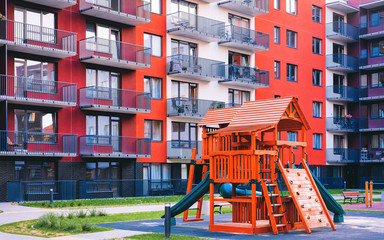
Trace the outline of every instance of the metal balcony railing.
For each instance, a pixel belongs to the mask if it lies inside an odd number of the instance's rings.
[[[269,71],[257,69],[258,68],[242,66],[234,64],[224,65],[223,68],[225,76],[225,80],[221,80],[218,82],[233,85],[246,86],[256,88],[269,87]]]
[[[109,112],[132,113],[145,113],[151,111],[151,103],[150,94],[142,92],[127,90],[113,88],[99,87],[88,87],[80,89],[80,107],[85,109],[103,111]]]
[[[196,159],[200,159],[202,154],[202,141],[198,141],[178,140],[170,140],[172,141],[167,141],[167,158],[170,159],[191,159],[192,153],[192,149],[197,149],[197,152]]]
[[[360,150],[358,149],[338,148],[330,148],[326,150],[326,156],[327,162],[338,163],[354,163],[359,162],[359,161]]]
[[[50,28],[8,20],[0,20],[0,45],[4,44],[8,45],[9,50],[25,53],[33,54],[57,58],[61,58],[73,56],[77,55],[76,44],[76,33],[69,32],[56,29]]]
[[[22,1],[30,2],[41,5],[55,8],[59,9],[63,9],[77,4],[77,0],[24,0]]]
[[[326,120],[326,127],[327,131],[346,132],[353,132],[358,131],[359,123],[358,119],[354,118],[333,117],[332,117],[328,117]]]
[[[77,135],[71,134],[64,134],[37,132],[20,132],[8,131],[0,130],[0,155],[13,156],[77,156]]]
[[[134,70],[148,68],[150,67],[151,61],[150,48],[146,48],[142,46],[131,44],[100,38],[91,37],[86,39],[80,40],[80,61],[90,63],[109,66],[114,67]]]
[[[225,23],[220,21],[184,12],[175,12],[167,15],[167,32],[174,34],[208,42],[216,41],[222,38],[223,36],[222,32],[225,26]]]
[[[219,6],[228,9],[244,14],[248,15],[253,17],[268,13],[269,11],[269,1],[267,0],[228,0],[230,1],[226,1],[218,3]]]
[[[327,100],[331,100],[350,101],[357,101],[358,99],[358,89],[356,88],[351,87],[342,85],[334,85],[330,86],[327,86],[326,92]]]
[[[347,23],[339,21],[334,21],[336,22],[327,23],[326,26],[326,36],[331,39],[349,42],[358,40],[358,28]]]
[[[366,149],[363,148],[360,152],[360,161],[363,162],[384,162],[384,148],[372,148]]]
[[[167,99],[167,116],[175,116],[191,118],[203,118],[207,112],[211,109],[223,108],[226,106],[225,102],[198,99],[190,98],[183,98],[173,98]]]
[[[384,98],[384,85],[380,83],[379,84],[366,86],[361,86],[360,89],[360,100],[373,100],[380,99]]]
[[[380,131],[384,130],[384,116],[378,116],[376,117],[361,117],[360,120],[360,131]]]
[[[369,57],[360,57],[360,69],[371,70],[379,69],[380,68],[384,67],[384,55],[379,55],[381,56]]]
[[[104,19],[109,21],[113,21],[121,24],[121,23],[129,25],[136,26],[150,22],[151,17],[151,6],[150,2],[139,0],[134,1],[122,0],[117,1],[107,0],[79,0],[79,5],[80,13],[86,15],[95,17],[100,19]]]
[[[149,140],[142,138],[133,137],[113,136],[89,135],[85,136],[80,136],[80,155],[83,157],[98,157],[121,158],[143,158],[150,157],[151,153],[151,144]]]
[[[178,55],[174,55],[167,57],[167,74],[172,74],[180,76],[184,76],[188,78],[192,78],[209,81],[214,80],[224,79],[224,73],[222,69],[225,63],[219,61],[192,56],[179,54]]]
[[[224,40],[220,41],[219,44],[222,45],[248,51],[257,52],[269,50],[269,34],[264,33],[252,30],[248,28],[245,28],[233,25],[226,25],[221,34]]]
[[[34,105],[38,104],[44,105],[64,107],[65,106],[76,106],[77,102],[77,86],[76,84],[53,81],[47,80],[35,79],[27,77],[18,77],[14,76],[0,75],[0,99],[6,99],[11,102],[15,102],[25,104],[30,104]]]
[[[367,39],[369,39],[380,38],[384,36],[384,23],[380,16],[380,19],[376,21],[372,21],[372,20],[368,23],[362,23],[359,25],[360,29],[359,36],[360,34],[360,38]]]
[[[344,72],[353,72],[358,70],[358,62],[357,58],[344,54],[330,54],[326,56],[326,65],[327,69]]]

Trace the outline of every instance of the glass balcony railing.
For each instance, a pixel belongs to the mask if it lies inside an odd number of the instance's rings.
[[[326,127],[327,131],[342,132],[354,132],[358,131],[359,126],[359,122],[358,119],[354,118],[333,117],[328,117],[326,120]]]
[[[218,82],[225,84],[229,84],[229,85],[249,87],[256,88],[263,88],[269,86],[269,71],[257,69],[258,68],[242,66],[234,64],[230,64],[223,66],[224,75],[225,80],[221,80]]]
[[[151,143],[147,139],[134,137],[112,136],[90,135],[85,136],[80,136],[80,156],[85,157],[126,158],[146,158],[151,156]]]
[[[80,61],[88,63],[96,64],[106,66],[114,67],[124,69],[135,70],[149,68],[151,65],[151,57],[150,48],[146,48],[142,46],[115,41],[99,38],[92,37],[86,39],[80,40]]]
[[[196,159],[200,159],[202,154],[202,141],[197,141],[177,140],[170,140],[172,141],[167,141],[167,158],[170,159],[191,159],[192,153],[192,149],[197,149],[197,152]]]
[[[80,13],[85,15],[90,16],[97,18],[115,22],[121,24],[136,26],[150,22],[151,10],[151,4],[148,2],[140,0],[133,1],[123,0],[79,0],[80,9]]]
[[[231,47],[242,50],[253,52],[257,52],[269,50],[269,34],[264,33],[256,31],[250,29],[232,25],[227,25],[222,33],[224,39],[219,42],[220,45]]]
[[[380,83],[379,84],[366,86],[361,86],[360,89],[360,100],[372,100],[383,99],[384,97],[384,85]]]
[[[225,63],[219,61],[197,57],[179,54],[180,55],[175,55],[167,57],[167,74],[171,75],[176,75],[182,77],[191,78],[208,81],[213,81],[217,80],[224,79],[224,75],[222,69]]]
[[[167,15],[167,32],[171,33],[171,34],[190,38],[194,39],[208,42],[212,42],[217,41],[224,37],[223,32],[224,27],[225,29],[225,23],[220,21],[196,15],[183,12],[175,12]]]
[[[368,117],[361,117],[360,120],[360,131],[380,131],[384,130],[384,116],[379,116],[374,118]]]
[[[368,148],[370,149],[363,148],[360,153],[360,161],[363,162],[384,162],[384,148]]]
[[[360,69],[368,70],[372,70],[379,69],[384,67],[384,55],[380,55],[382,56],[368,57],[360,57]]]
[[[8,20],[0,20],[0,45],[4,44],[8,45],[8,50],[24,53],[44,56],[45,57],[62,58],[74,56],[77,54],[76,45],[76,33],[69,32],[56,29],[50,28]]]
[[[134,114],[141,113],[146,113],[151,111],[151,103],[150,94],[142,92],[112,88],[98,87],[88,87],[80,89],[80,107],[84,109],[91,110],[101,111],[106,112],[114,112]]]
[[[77,4],[77,0],[22,0],[28,2],[33,2],[31,3],[37,4],[54,8],[59,9],[63,9]]]
[[[31,78],[0,75],[0,99],[5,99],[11,102],[30,105],[43,105],[57,107],[76,106],[77,102],[77,86],[76,84],[45,80],[35,79]]]
[[[253,17],[269,13],[269,0],[228,0],[230,1],[226,1],[218,3],[219,6],[224,8],[248,15]]]
[[[327,69],[348,73],[349,72],[354,72],[358,70],[358,62],[357,58],[344,54],[330,54],[326,56],[326,65]]]
[[[173,98],[167,99],[167,116],[172,117],[170,116],[175,116],[185,118],[195,118],[199,119],[203,118],[209,109],[225,108],[226,106],[225,102],[198,99],[188,98],[183,98]]]
[[[357,101],[358,99],[358,89],[356,88],[351,87],[342,85],[334,85],[330,86],[327,86],[326,90],[326,94],[327,100],[344,101]]]
[[[359,161],[359,157],[360,152],[359,149],[336,148],[335,148],[331,148],[326,150],[326,156],[327,162],[338,163],[355,163]]]
[[[358,28],[347,23],[339,21],[334,21],[336,22],[327,23],[326,28],[326,36],[331,39],[346,42],[350,42],[357,41],[358,39]]]
[[[0,130],[0,155],[13,156],[59,156],[63,157],[68,156],[77,156],[77,135],[71,134],[59,134],[55,133],[35,132],[31,132],[9,131]]]
[[[371,39],[380,38],[384,36],[384,23],[380,16],[380,20],[374,21],[369,22],[371,23],[361,23],[360,26],[360,30],[359,35],[360,33],[360,38],[367,39]]]

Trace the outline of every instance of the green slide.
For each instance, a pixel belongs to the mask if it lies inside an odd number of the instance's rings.
[[[173,206],[171,208],[171,217],[174,217],[188,209],[196,202],[208,192],[209,188],[210,179],[209,175],[209,171],[208,171],[205,178],[196,186],[185,196],[177,203]],[[163,218],[166,216],[164,215],[161,217]]]

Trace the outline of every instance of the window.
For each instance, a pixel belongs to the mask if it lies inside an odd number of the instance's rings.
[[[250,101],[250,92],[246,91],[237,90],[233,89],[229,89],[228,92],[229,97],[228,101],[230,105],[236,106],[240,105],[247,101]]]
[[[384,118],[384,104],[372,104],[371,107],[371,119],[376,119],[380,118],[380,119]]]
[[[111,100],[113,101],[115,105],[119,105],[120,96],[117,89],[121,88],[120,87],[120,74],[116,72],[112,72],[100,70],[91,69],[87,68],[86,71],[86,83],[87,89],[86,94],[88,98],[93,98]]]
[[[150,163],[150,180],[170,180],[171,178],[171,166],[170,164]],[[161,188],[161,181],[155,181],[151,183],[151,188],[153,189],[157,189]],[[164,185],[169,183],[165,182],[167,183],[163,183]]]
[[[312,8],[312,20],[315,22],[321,23],[322,10],[323,9],[317,6],[313,5]]]
[[[371,88],[383,87],[384,85],[384,72],[379,72],[377,73],[372,73],[371,76]]]
[[[276,44],[280,44],[280,27],[276,27],[275,25],[274,30],[274,43]]]
[[[287,79],[288,81],[292,81],[297,82],[297,65],[289,64],[287,64]]]
[[[197,99],[197,92],[198,86],[196,83],[192,83],[176,81],[171,81],[171,98],[182,98],[193,99]]]
[[[152,34],[144,33],[144,47],[150,48],[151,50],[151,55],[154,56],[161,57],[162,55],[162,41],[161,36],[154,35]]]
[[[384,42],[383,40],[381,41],[375,41],[371,42],[371,48],[370,55],[371,57],[375,57],[384,55]]]
[[[371,135],[371,149],[384,149],[384,134],[374,134],[376,135]]]
[[[280,77],[280,61],[274,61],[274,77],[277,79],[281,78]]]
[[[145,93],[149,93],[152,99],[161,99],[162,97],[162,79],[160,78],[148,77],[144,77],[144,91]]]
[[[113,152],[121,152],[121,131],[120,126],[121,126],[119,117],[86,115],[86,132],[87,136],[86,140],[87,144],[92,145],[101,145],[112,146]]]
[[[280,0],[274,0],[274,7],[276,10],[280,10]]]
[[[171,54],[174,55],[180,55],[178,54],[189,56],[197,56],[197,45],[198,44],[189,42],[173,39],[171,41]]]
[[[160,120],[144,120],[144,137],[152,141],[162,141],[162,121]]]
[[[198,130],[197,125],[196,123],[176,122],[172,122],[172,148],[197,148]]]
[[[322,134],[317,133],[313,133],[313,149],[317,150],[321,150],[322,148]]]
[[[286,9],[287,13],[294,14],[292,15],[297,15],[297,0],[286,0]]]
[[[86,165],[86,180],[108,180],[121,179],[121,170],[120,163],[118,162],[87,162]]]
[[[287,134],[287,141],[290,141],[297,142],[298,132],[292,131],[288,131]]]
[[[287,46],[293,48],[297,48],[297,32],[291,31],[292,30],[287,30]]]
[[[18,181],[33,181],[52,180],[56,180],[55,166],[55,162],[35,161],[15,161],[15,180]]]
[[[232,14],[228,14],[228,21],[231,26],[243,27],[241,28],[245,29],[249,29],[250,27],[250,19],[246,18],[236,15]],[[241,35],[248,34],[246,33],[239,33],[237,34],[243,34]]]
[[[180,11],[185,13],[197,15],[197,4],[195,3],[190,2],[182,0],[171,0],[170,9],[170,13],[171,13],[179,12]]]
[[[313,117],[320,118],[322,117],[322,102],[313,101]]]
[[[149,1],[151,2],[151,12],[157,14],[161,14],[161,0],[153,0]]]
[[[313,37],[312,46],[312,50],[314,54],[321,54],[321,44],[322,40],[317,38]]]
[[[274,95],[274,98],[280,98],[282,96],[278,95]]]
[[[384,14],[382,9],[378,9],[378,10],[371,11],[370,14],[369,18],[370,22],[370,27],[378,26],[383,24],[383,14]]]
[[[15,109],[15,132],[29,132],[28,137],[29,137],[28,141],[41,141],[52,140],[48,136],[57,133],[57,112],[45,112],[41,111],[27,110]],[[52,141],[55,142],[54,137],[53,137]],[[31,134],[35,132],[37,134]]]
[[[120,59],[121,57],[120,50],[121,52],[121,46],[116,43],[111,45],[111,42],[116,42],[120,41],[120,29],[115,27],[107,26],[109,25],[100,24],[93,22],[86,22],[86,39],[87,37],[86,46],[86,50],[94,51],[111,54],[113,59]]]
[[[313,77],[312,75],[313,81],[313,85],[317,86],[321,86],[322,84],[322,72],[321,70],[313,69]]]

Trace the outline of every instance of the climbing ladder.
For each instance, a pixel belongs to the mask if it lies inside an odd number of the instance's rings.
[[[326,207],[323,200],[311,175],[305,160],[302,159],[303,169],[288,169],[284,168],[280,161],[278,164],[279,168],[286,183],[288,189],[291,195],[297,210],[303,223],[307,233],[311,233],[311,228],[322,227],[327,226],[331,226],[333,230],[337,230]]]
[[[286,212],[286,208],[284,202],[281,195],[280,195],[278,186],[277,182],[271,182],[265,179],[262,183],[262,190],[265,201],[267,208],[271,226],[273,231],[275,235],[279,233],[279,229],[282,229],[286,234],[289,231],[285,214]]]

